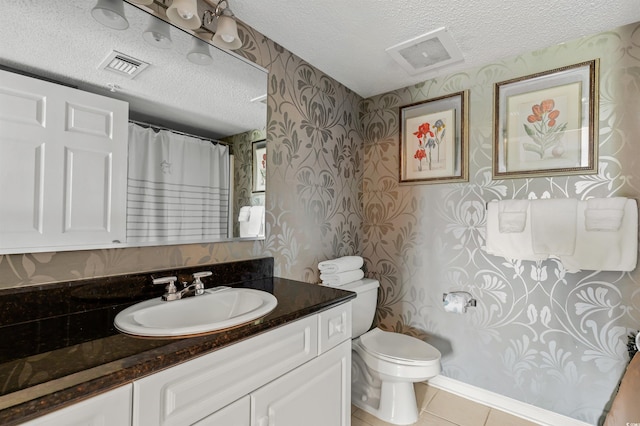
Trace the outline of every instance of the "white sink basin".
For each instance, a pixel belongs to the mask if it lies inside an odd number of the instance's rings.
[[[115,328],[123,332],[140,336],[161,337],[176,337],[204,333],[237,326],[251,322],[271,312],[277,305],[277,299],[271,294],[267,292],[253,289],[223,287],[205,290],[205,294],[168,302],[157,298],[138,303],[118,313],[114,321]]]

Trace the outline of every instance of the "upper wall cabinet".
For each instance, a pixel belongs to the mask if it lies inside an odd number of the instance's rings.
[[[4,71],[0,71],[0,200],[0,253],[17,253],[63,249],[111,246],[125,241],[128,103]]]

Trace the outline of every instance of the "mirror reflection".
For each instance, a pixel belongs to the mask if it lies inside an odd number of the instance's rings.
[[[63,2],[9,2],[3,5],[3,12],[0,16],[0,31],[3,41],[0,45],[0,67],[34,76],[103,96],[128,102],[128,118],[156,136],[167,130],[180,138],[219,141],[212,146],[227,148],[229,155],[228,165],[229,199],[225,214],[231,220],[224,225],[225,230],[205,237],[166,241],[136,237],[123,244],[132,246],[222,241],[240,237],[241,218],[246,222],[246,211],[241,212],[243,206],[264,205],[265,193],[254,186],[253,143],[265,140],[267,75],[265,70],[228,51],[222,50],[200,40],[200,29],[187,32],[154,17],[149,12],[167,13],[156,2],[146,7],[148,11],[121,1],[102,1],[71,0]],[[126,22],[127,29],[116,29],[100,23],[91,14],[94,6],[107,3],[121,5]],[[110,10],[102,11],[103,18],[116,19]],[[12,155],[12,151],[1,145],[2,156]],[[73,246],[73,249],[98,248],[93,245]],[[201,169],[208,166],[196,165],[193,169]],[[262,237],[263,229],[257,235]]]

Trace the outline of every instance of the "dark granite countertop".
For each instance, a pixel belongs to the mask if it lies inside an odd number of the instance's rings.
[[[0,294],[0,424],[12,426],[117,387],[176,364],[218,349],[349,300],[356,294],[338,289],[284,279],[267,277],[272,259],[267,259],[266,274],[263,265],[251,274],[222,279],[214,271],[214,280],[203,280],[206,286],[227,285],[265,290],[275,295],[278,301],[277,307],[260,321],[229,330],[184,338],[163,339],[134,337],[117,331],[112,324],[117,312],[141,300],[159,296],[164,289],[148,285],[149,274],[96,280],[25,293]],[[163,273],[185,273],[207,269],[207,266]],[[224,266],[243,268],[235,262]],[[131,285],[139,282],[143,285]]]

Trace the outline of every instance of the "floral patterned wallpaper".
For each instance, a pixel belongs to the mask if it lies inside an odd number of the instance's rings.
[[[636,24],[436,79],[364,100],[361,111],[365,149],[363,245],[369,274],[382,282],[378,318],[382,327],[422,337],[442,351],[443,375],[595,425],[614,391],[628,360],[626,346],[628,333],[640,329],[640,272],[622,273],[587,271],[568,273],[558,261],[550,260],[537,263],[524,261],[510,262],[483,252],[486,202],[494,199],[607,197],[615,195],[640,198],[639,173],[640,145],[636,144],[640,129],[640,25]],[[494,83],[592,59],[600,57],[599,174],[586,176],[497,180],[491,178]],[[468,89],[470,93],[470,179],[468,183],[400,186],[398,182],[398,114],[400,106]],[[477,306],[461,316],[443,311],[442,294],[454,290],[469,291],[477,300]]]

